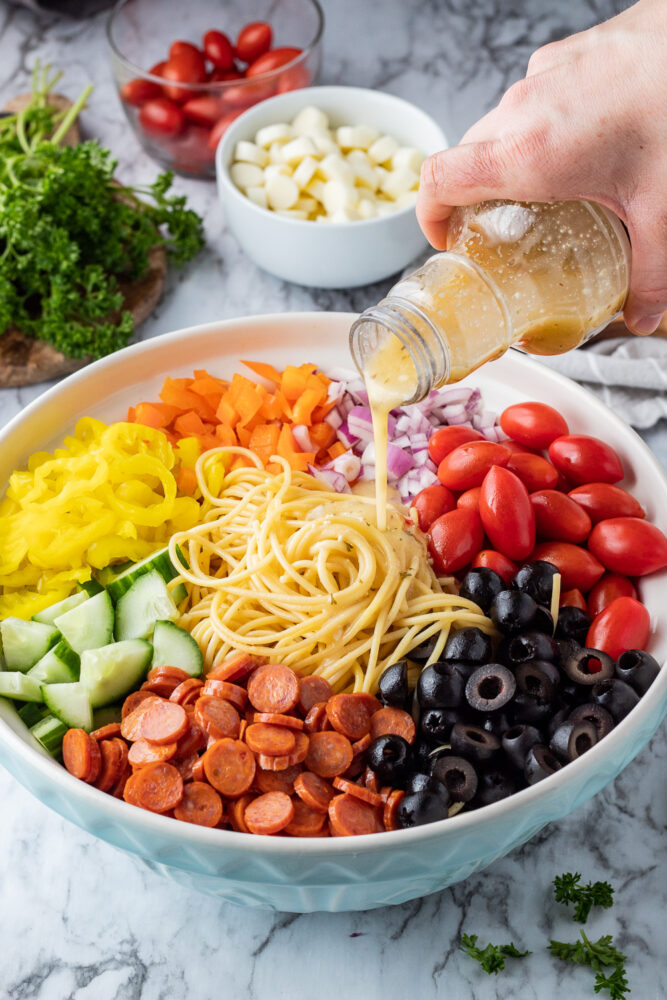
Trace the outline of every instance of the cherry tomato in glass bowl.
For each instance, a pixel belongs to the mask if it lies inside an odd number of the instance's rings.
[[[208,140],[208,146],[210,150],[215,151],[223,134],[232,122],[243,113],[243,107],[224,115],[218,120],[211,130]]]
[[[203,56],[199,53],[195,56],[188,53],[183,53],[170,59],[166,64],[161,75],[167,82],[163,87],[166,96],[177,103],[183,103],[198,96],[198,92],[176,84],[203,83],[207,81],[207,73]]]
[[[461,508],[457,508],[442,515],[433,522],[428,531],[429,551],[432,557],[436,572],[445,574],[457,572],[465,567],[477,553],[483,544],[484,534],[481,520],[477,512]]]
[[[487,568],[492,570],[499,574],[508,586],[520,567],[511,560],[500,553],[490,549],[483,549],[476,554],[471,563],[471,568]]]
[[[453,493],[446,487],[438,484],[434,484],[423,489],[417,494],[412,502],[411,507],[417,511],[419,526],[422,531],[427,532],[433,522],[442,515],[456,508],[457,504]]]
[[[305,65],[298,65],[291,68],[287,68],[279,77],[277,89],[279,94],[285,93],[294,90],[303,89],[310,85],[311,81],[311,73]]]
[[[640,503],[630,493],[618,486],[602,482],[588,482],[569,491],[569,497],[585,510],[593,523],[610,518],[625,517],[645,518],[645,512]]]
[[[620,517],[603,520],[597,523],[592,530],[588,540],[589,549],[598,560],[610,571],[630,576],[642,576],[661,570],[667,566],[667,537],[658,527],[643,519],[631,517]]]
[[[449,453],[439,464],[437,474],[441,483],[451,489],[459,491],[464,491],[477,486],[481,486],[484,478],[493,465],[506,466],[511,454],[501,445],[485,440],[468,442],[459,446]]]
[[[162,97],[162,90],[161,86],[148,80],[140,78],[136,78],[129,81],[121,88],[120,95],[122,100],[126,103],[139,108],[149,100]]]
[[[470,428],[459,426],[447,426],[436,429],[430,436],[428,442],[428,449],[429,457],[437,466],[449,453],[462,444],[477,440],[484,440],[483,435],[477,431]]]
[[[166,136],[175,136],[182,132],[185,125],[185,118],[182,108],[177,104],[164,97],[160,97],[144,103],[139,112],[139,122],[143,130],[147,133]]]
[[[302,49],[294,47],[283,47],[270,50],[261,55],[249,65],[246,71],[246,77],[251,77],[260,75],[274,70],[294,60],[302,53]]]
[[[565,478],[576,485],[597,481],[607,483],[614,483],[623,479],[624,471],[619,457],[613,448],[599,438],[586,435],[566,435],[555,439],[549,446],[548,451],[550,461]]]
[[[223,102],[219,98],[210,96],[202,96],[193,98],[186,102],[182,107],[186,119],[204,127],[210,129],[219,121],[225,110]]]
[[[545,404],[533,401],[513,405],[505,409],[499,419],[501,428],[511,439],[534,451],[539,451],[548,447],[554,439],[569,433],[567,422],[557,410]]]
[[[624,652],[631,649],[644,650],[648,641],[650,630],[650,619],[649,612],[642,603],[631,597],[624,596],[614,599],[593,621],[586,636],[586,647],[596,649],[606,653],[615,660]]]
[[[194,44],[187,41],[177,40],[171,44],[169,51],[169,61],[175,57],[183,55],[195,60],[201,60],[203,56],[202,52]]]
[[[529,556],[535,544],[535,518],[528,491],[516,474],[495,464],[487,473],[481,486],[479,513],[485,532],[496,550],[514,561],[522,561]]]
[[[213,65],[217,70],[224,71],[229,71],[234,69],[235,64],[234,53],[234,49],[230,40],[223,32],[215,30],[210,30],[203,37],[203,47],[205,56]]]
[[[620,574],[605,573],[598,583],[593,587],[589,594],[586,609],[592,618],[598,615],[615,599],[623,596],[637,598],[637,593],[633,583],[629,578]]]
[[[236,43],[236,53],[239,59],[247,63],[252,63],[269,50],[272,44],[273,32],[270,24],[261,21],[246,24],[239,33]]]

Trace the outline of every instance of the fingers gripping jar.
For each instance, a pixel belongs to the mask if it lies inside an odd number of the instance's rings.
[[[630,248],[621,220],[601,206],[585,201],[534,203],[494,201],[455,210],[449,222],[447,251],[433,255],[421,268],[399,281],[379,304],[365,311],[350,328],[350,348],[356,364],[368,382],[381,380],[399,402],[417,402],[439,385],[459,381],[486,361],[500,357],[512,344],[536,355],[554,355],[569,351],[605,327],[621,310],[629,288]]]

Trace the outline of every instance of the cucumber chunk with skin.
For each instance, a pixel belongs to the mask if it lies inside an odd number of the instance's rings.
[[[56,757],[60,755],[62,747],[63,738],[69,727],[68,725],[49,713],[44,717],[29,728],[31,733],[51,756]]]
[[[121,722],[122,716],[122,702],[115,702],[93,710],[93,725],[94,731],[112,723]]]
[[[33,616],[32,620],[38,622],[50,625],[54,625],[55,619],[60,615],[79,605],[89,598],[85,591],[80,591],[50,606]]]
[[[195,639],[185,630],[176,625],[171,621],[157,621],[153,636],[153,654],[152,667],[165,666],[173,666],[181,668],[191,675],[196,677],[203,672],[203,657],[200,649]]]
[[[104,706],[116,701],[132,690],[136,689],[144,679],[152,657],[152,644],[141,639],[132,639],[113,643],[99,649],[85,651],[81,658],[80,683],[88,693],[89,700],[93,708]]]
[[[8,670],[28,671],[60,638],[60,633],[56,627],[35,621],[27,621],[14,617],[7,617],[0,625],[0,630],[5,661]]]
[[[113,639],[114,612],[111,600],[107,592],[103,592],[89,598],[81,604],[59,616],[56,620],[57,627],[74,651],[80,654],[85,650],[97,648],[107,645]]]
[[[18,709],[17,713],[26,726],[30,728],[49,714],[48,709],[42,703],[30,702]]]
[[[29,702],[43,702],[41,686],[39,682],[18,671],[2,671],[0,675],[0,697]]]
[[[42,685],[42,692],[43,701],[53,715],[70,728],[81,728],[89,732],[92,728],[93,719],[91,706],[87,690],[81,682]]]
[[[90,597],[94,596],[104,591],[103,586],[97,582],[98,581],[93,578],[80,584],[81,591]]]
[[[170,559],[168,547],[155,553],[146,559],[133,565],[106,584],[108,591],[114,602],[118,602],[123,595],[144,575],[155,572],[167,583],[178,575]]]
[[[176,620],[179,616],[178,610],[168,590],[165,582],[158,572],[153,570],[140,576],[131,587],[119,600],[116,606],[116,623],[115,632],[117,640],[124,640],[136,638],[151,639],[157,620]]]
[[[28,672],[26,676],[30,676],[41,684],[74,682],[78,679],[80,662],[79,656],[69,645],[65,639],[61,639],[56,646],[52,647]]]

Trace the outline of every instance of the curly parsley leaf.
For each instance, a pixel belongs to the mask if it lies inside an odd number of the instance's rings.
[[[567,905],[574,903],[573,919],[581,923],[585,923],[593,906],[609,908],[613,905],[613,898],[614,890],[608,882],[600,881],[580,884],[581,877],[580,873],[565,873],[553,879],[555,901]]]
[[[482,949],[477,946],[478,935],[463,934],[458,948],[463,951],[481,964],[482,968],[489,974],[497,974],[505,968],[505,957],[523,958],[532,953],[528,951],[520,952],[513,943],[498,946],[490,943]]]
[[[625,973],[626,956],[614,946],[612,935],[604,935],[594,942],[590,941],[583,930],[580,931],[581,940],[571,943],[552,940],[549,945],[549,950],[555,957],[581,965],[590,966],[596,974],[594,992],[599,993],[604,989],[608,990],[612,1000],[622,1000],[626,993],[630,992]],[[614,972],[608,977],[603,974],[603,967],[615,966]]]

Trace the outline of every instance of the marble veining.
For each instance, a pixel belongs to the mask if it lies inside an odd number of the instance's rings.
[[[544,949],[550,937],[572,941],[579,929],[551,899],[550,880],[562,870],[578,870],[588,878],[608,878],[617,889],[617,906],[588,920],[593,934],[613,933],[627,958],[633,1000],[658,1000],[667,994],[661,935],[667,901],[664,834],[667,814],[664,786],[667,745],[663,730],[604,792],[481,874],[436,895],[387,909],[356,913],[296,915],[242,909],[194,893],[151,872],[142,863],[89,836],[45,808],[4,772],[0,772],[1,819],[0,1000],[167,1000],[225,998],[256,1000],[340,997],[399,1000],[409,996],[461,1000],[548,1000],[567,994],[578,999],[593,996],[590,971],[556,963]],[[440,122],[453,142],[521,75],[532,49],[615,13],[626,5],[620,0],[414,0],[325,0],[326,30],[323,81],[378,87],[419,103]],[[314,291],[283,283],[255,269],[226,231],[212,183],[176,179],[176,186],[206,218],[208,246],[195,265],[170,276],[165,297],[140,333],[143,338],[185,326],[240,314],[310,309],[360,310],[383,293],[387,283],[353,291]],[[131,181],[152,178],[156,169],[130,135],[111,86],[101,15],[81,22],[32,13],[5,3],[0,6],[0,100],[25,87],[35,59],[65,67],[62,88],[74,96],[90,81],[96,85],[83,119],[84,131],[101,139],[119,158],[119,174]],[[478,933],[480,941],[513,942],[534,954],[490,978],[456,948],[462,932]],[[4,423],[48,386],[0,391],[0,420]],[[667,433],[664,423],[643,435],[667,465]]]

